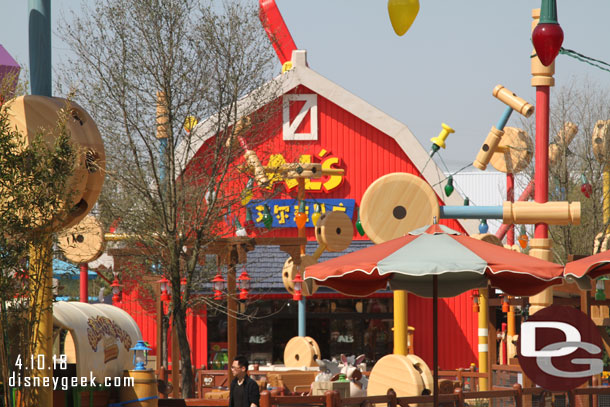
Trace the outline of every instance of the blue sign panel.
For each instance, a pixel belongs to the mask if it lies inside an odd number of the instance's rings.
[[[295,199],[276,199],[278,200],[254,201],[250,202],[247,207],[251,212],[253,220],[257,227],[264,227],[262,220],[264,212],[264,205],[267,204],[273,219],[273,227],[296,228],[295,217],[299,208],[299,201]],[[305,200],[305,209],[307,216],[307,220],[306,227],[314,227],[310,216],[314,211],[314,204],[319,205],[321,213],[336,211],[344,211],[351,220],[353,218],[355,203],[355,199],[317,199],[315,200]]]

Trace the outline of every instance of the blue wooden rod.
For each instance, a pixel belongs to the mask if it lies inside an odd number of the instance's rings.
[[[303,299],[298,301],[298,336],[303,337],[307,336],[306,335],[306,300],[304,297]]]
[[[503,130],[513,111],[513,109],[509,106],[507,106],[500,119],[497,123],[496,128],[499,130]]]
[[[440,206],[440,219],[501,219],[503,218],[503,206]]]

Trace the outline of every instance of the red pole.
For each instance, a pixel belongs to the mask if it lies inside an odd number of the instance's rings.
[[[506,179],[507,197],[507,201],[514,202],[514,174],[510,173],[507,173]],[[507,243],[511,248],[515,243],[514,235],[515,228],[514,224],[511,224],[508,229],[507,238]]]
[[[88,263],[79,263],[80,271],[80,302],[88,303]]]
[[[525,189],[521,195],[518,199],[518,201],[525,201],[529,199],[532,193],[532,191],[534,187],[534,183],[535,182],[531,181],[530,182]],[[497,237],[501,240],[503,239],[509,228],[509,225],[505,224],[502,224],[496,233],[496,237]]]
[[[536,145],[535,158],[535,177],[534,200],[538,203],[546,203],[548,200],[548,155],[549,133],[549,100],[550,90],[549,86],[536,86],[536,132],[535,141]],[[535,227],[534,238],[548,238],[548,225],[544,223],[536,223]]]

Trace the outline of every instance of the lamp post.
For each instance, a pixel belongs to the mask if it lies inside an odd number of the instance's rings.
[[[246,300],[248,299],[250,287],[251,279],[248,274],[246,269],[244,268],[238,279],[239,283],[240,292],[239,297],[240,300]]]
[[[133,352],[133,359],[134,369],[125,372],[125,377],[133,379],[134,385],[121,387],[119,391],[120,395],[120,401],[119,405],[136,403],[138,405],[158,405],[156,400],[160,397],[157,394],[157,386],[155,372],[151,369],[146,368],[148,361],[148,351],[151,350],[143,340],[138,340],[135,346],[129,349]]]
[[[151,349],[146,344],[143,340],[138,340],[135,346],[129,349],[134,352],[133,357],[134,370],[147,370],[146,367],[148,363],[148,353]]]
[[[302,284],[304,281],[301,276],[300,273],[297,272],[294,279],[293,278],[294,288],[293,300],[297,301],[301,301],[302,299]],[[301,314],[299,311],[299,321],[301,317]],[[300,334],[299,334],[299,336],[305,336]]]
[[[163,277],[159,280],[161,293],[161,302],[166,303],[170,301],[170,298],[168,293],[169,281],[165,276],[161,276]]]
[[[120,294],[121,290],[120,289],[120,285],[116,275],[111,285],[112,289],[113,296],[112,299],[113,305],[117,306],[120,301]]]
[[[214,300],[221,300],[222,298],[222,292],[224,289],[226,281],[221,275],[219,271],[214,278],[212,280],[214,292]]]

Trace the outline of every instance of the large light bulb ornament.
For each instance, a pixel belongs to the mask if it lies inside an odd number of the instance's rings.
[[[408,30],[414,21],[419,11],[419,0],[388,0],[388,11],[391,23],[394,30],[397,35],[400,36],[404,35]]]
[[[559,53],[563,42],[564,36],[563,31],[557,20],[556,0],[542,0],[541,9],[541,14],[539,22],[536,26],[532,33],[532,41],[538,57],[541,63],[546,66],[551,65]]]

